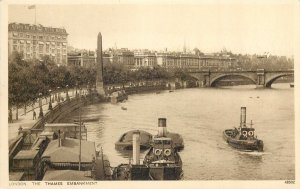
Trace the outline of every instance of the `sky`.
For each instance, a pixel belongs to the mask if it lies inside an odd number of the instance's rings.
[[[45,26],[60,27],[64,27],[69,34],[68,39],[68,44],[76,48],[95,50],[97,45],[97,36],[98,32],[102,32],[103,42],[103,49],[117,46],[118,48],[161,50],[167,49],[170,51],[182,51],[185,43],[188,50],[192,50],[196,48],[205,53],[217,52],[225,48],[235,53],[250,54],[263,54],[265,51],[275,55],[293,56],[293,51],[294,11],[293,4],[244,4],[238,3],[228,4],[215,4],[212,3],[208,4],[110,4],[76,5],[46,5],[36,4],[36,17],[37,23]],[[9,5],[8,10],[8,21],[33,24],[35,15],[35,9],[28,9],[28,5]]]

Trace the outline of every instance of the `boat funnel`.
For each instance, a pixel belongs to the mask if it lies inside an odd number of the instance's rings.
[[[134,131],[133,134],[133,164],[135,165],[139,165],[140,163],[140,158],[139,160],[140,154],[140,131]]]
[[[241,107],[241,115],[240,120],[241,118],[240,122],[240,126],[242,127],[246,127],[246,107]]]
[[[166,118],[159,118],[158,121],[158,137],[166,137],[167,132],[166,123]]]

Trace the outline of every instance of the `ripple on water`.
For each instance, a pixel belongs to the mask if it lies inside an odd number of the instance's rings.
[[[157,134],[157,117],[166,117],[168,130],[182,135],[186,147],[180,153],[183,162],[184,180],[275,180],[280,179],[295,180],[294,123],[294,94],[292,89],[283,85],[277,84],[271,86],[277,89],[255,90],[253,86],[229,87],[225,89],[196,89],[178,90],[172,93],[167,91],[159,94],[149,93],[130,95],[129,100],[124,103],[113,105],[108,103],[91,105],[83,108],[82,115],[89,117],[98,116],[100,120],[94,123],[86,123],[88,131],[88,140],[95,141],[97,148],[102,147],[112,166],[128,162],[131,153],[121,154],[115,149],[114,144],[124,132],[135,129],[142,129],[153,134]],[[256,133],[264,142],[265,152],[243,152],[233,149],[223,140],[222,135],[223,129],[239,126],[240,112],[240,106],[247,106],[247,120],[253,120]],[[65,119],[73,121],[73,117],[77,116],[79,112],[74,112]],[[127,107],[127,111],[122,110],[121,106]],[[145,154],[143,152],[140,157],[142,161]]]

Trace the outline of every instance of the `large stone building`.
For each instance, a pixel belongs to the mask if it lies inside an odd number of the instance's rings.
[[[126,48],[122,48],[120,49],[110,49],[107,51],[103,53],[103,63],[104,65],[110,63],[116,63],[124,65],[125,67],[126,68],[131,70],[134,69],[134,53]]]
[[[73,51],[67,53],[68,57],[67,58],[68,62],[68,66],[79,66],[89,68],[96,68],[96,54],[94,51],[82,50],[77,50]]]
[[[18,52],[23,53],[25,59],[39,59],[46,55],[50,56],[58,65],[67,65],[67,40],[68,34],[65,29],[59,28],[45,27],[41,25],[34,25],[19,23],[10,23],[8,26],[8,51],[9,55],[14,51]]]
[[[188,71],[193,71],[206,69],[215,70],[230,69],[235,67],[237,63],[236,59],[231,57],[219,55],[203,55],[201,56],[190,53],[177,53],[164,52],[160,53],[156,54],[157,61],[157,65],[158,65],[167,69],[177,69],[175,68],[190,70]]]
[[[156,66],[157,64],[157,59],[155,53],[152,52],[148,50],[139,50],[134,52],[134,69],[137,69],[141,67],[148,67],[152,68]]]

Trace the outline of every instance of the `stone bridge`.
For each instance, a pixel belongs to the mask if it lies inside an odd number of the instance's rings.
[[[255,71],[243,71],[245,70],[237,71],[195,71],[189,72],[189,75],[196,79],[200,82],[200,86],[207,87],[215,87],[218,81],[219,81],[227,77],[236,76],[242,77],[249,80],[258,87],[271,87],[272,83],[277,79],[281,77],[287,76],[294,75],[294,70],[267,71],[263,69],[259,69]]]

